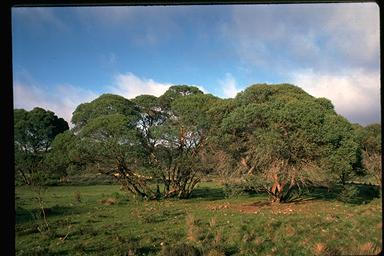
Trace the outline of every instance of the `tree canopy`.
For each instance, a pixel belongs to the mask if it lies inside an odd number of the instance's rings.
[[[372,124],[365,127],[358,125],[354,126],[357,136],[359,143],[362,156],[362,164],[365,171],[370,175],[374,177],[377,184],[382,185],[382,166],[381,162],[382,158],[381,143],[381,124]]]
[[[311,96],[298,87],[286,84],[276,85],[252,85],[243,92],[238,94],[234,100],[236,106],[221,120],[219,136],[221,142],[219,147],[237,161],[237,170],[248,177],[253,179],[255,188],[267,192],[277,201],[289,200],[294,189],[316,182],[338,179],[344,181],[352,170],[353,164],[357,161],[356,156],[357,144],[351,124],[344,118],[335,113],[329,101],[323,99],[319,100]]]
[[[42,109],[42,108],[37,107],[30,111],[27,111],[23,109],[14,109],[14,128],[15,144],[18,149],[25,151],[31,151],[34,153],[42,152],[42,151],[46,152],[48,150],[51,143],[57,134],[69,129],[67,122],[62,118],[58,118],[53,112]]]
[[[347,181],[356,170],[362,166],[362,152],[366,160],[381,153],[381,127],[377,125],[362,127],[350,124],[345,118],[337,114],[331,101],[324,98],[315,98],[296,86],[288,84],[255,84],[238,93],[235,98],[223,99],[204,93],[197,87],[185,85],[173,85],[160,98],[152,95],[140,95],[132,99],[112,94],[104,94],[90,102],[80,104],[73,113],[72,120],[74,127],[68,132],[68,124],[62,119],[57,118],[52,112],[37,108],[30,112],[15,109],[15,144],[18,150],[29,152],[48,152],[46,160],[63,175],[76,171],[86,170],[114,175],[126,191],[145,198],[176,197],[185,198],[190,196],[194,188],[205,174],[214,172],[226,177],[242,177],[252,189],[269,193],[273,201],[287,201],[305,186]],[[365,169],[378,168],[370,166],[365,162]]]
[[[118,113],[127,116],[137,116],[138,114],[137,110],[134,106],[134,103],[128,100],[121,96],[110,94],[103,94],[96,99],[88,103],[84,103],[79,105],[73,113],[71,122],[75,125],[74,130],[77,131],[86,125],[89,121],[98,117]]]
[[[29,183],[31,174],[35,171],[36,166],[43,160],[45,155],[50,149],[52,142],[57,135],[69,129],[67,122],[63,119],[58,117],[51,111],[37,107],[30,111],[27,111],[23,109],[14,109],[14,132],[15,154],[15,165],[16,175],[20,175],[24,183]]]

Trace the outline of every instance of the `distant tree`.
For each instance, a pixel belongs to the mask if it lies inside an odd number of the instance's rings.
[[[36,107],[32,111],[27,111],[23,109],[14,109],[14,132],[15,154],[15,166],[16,174],[22,178],[23,182],[28,184],[31,183],[31,179],[33,172],[35,172],[38,165],[42,169],[41,165],[47,152],[50,150],[51,143],[57,135],[69,129],[67,122],[63,119],[58,117],[51,111]]]
[[[382,184],[382,167],[381,160],[382,162],[381,139],[381,124],[372,124],[365,127],[358,125],[355,126],[355,130],[358,138],[363,157],[363,166],[369,175],[373,176],[376,180],[377,183],[381,188]]]
[[[44,206],[45,205],[43,197],[46,187],[46,180],[52,175],[52,171],[48,166],[46,162],[46,157],[51,148],[51,143],[57,135],[69,129],[67,122],[63,119],[58,117],[51,111],[37,107],[30,111],[22,109],[14,109],[14,128],[15,158],[15,169],[16,173],[15,180],[21,179],[23,183],[27,185],[33,192],[34,198],[40,210],[44,224],[38,227],[39,231],[49,230],[49,226],[46,217]]]
[[[230,154],[236,161],[239,172],[244,174],[254,189],[267,192],[274,202],[284,202],[290,200],[295,193],[303,187],[317,183],[330,182],[338,179],[344,182],[352,171],[352,167],[356,160],[356,154],[357,146],[352,127],[347,120],[336,114],[328,101],[315,99],[296,86],[286,84],[278,85],[267,85],[263,84],[249,87],[235,98],[237,106],[222,119],[219,137],[221,141],[222,149]]]
[[[32,153],[47,152],[49,148],[51,143],[57,134],[69,129],[67,122],[63,118],[59,118],[51,111],[37,107],[29,112],[23,109],[14,109],[14,127],[15,143],[18,148],[22,150],[31,152]]]

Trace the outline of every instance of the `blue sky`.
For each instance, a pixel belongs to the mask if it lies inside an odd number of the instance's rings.
[[[54,7],[12,8],[14,107],[29,109],[38,106],[49,109],[69,121],[76,106],[94,99],[102,93],[115,93],[130,99],[141,94],[161,95],[170,86],[176,84],[196,85],[206,92],[224,98],[234,97],[236,93],[255,83],[291,83],[301,87],[315,97],[326,97],[332,100],[337,111],[351,121],[366,124],[380,121],[380,64],[379,7],[374,3],[334,4],[258,5],[145,6],[105,7]]]

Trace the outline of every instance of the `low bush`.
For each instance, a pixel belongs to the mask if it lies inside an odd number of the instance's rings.
[[[67,177],[63,180],[59,181],[57,179],[57,183],[60,185],[103,185],[118,184],[115,178],[112,176],[100,174],[87,173],[87,174],[69,176]]]
[[[244,184],[240,183],[225,183],[223,189],[224,193],[226,198],[236,198],[245,194],[246,194]]]
[[[374,199],[375,198],[380,197],[379,189],[375,186],[371,185],[361,185],[351,184],[347,184],[345,185],[344,185],[340,193],[337,198],[339,200],[346,203],[357,204],[362,204],[367,203]]]

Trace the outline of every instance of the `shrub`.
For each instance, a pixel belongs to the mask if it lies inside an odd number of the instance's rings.
[[[87,174],[69,176],[64,180],[60,182],[60,184],[65,185],[102,185],[117,184],[116,180],[113,176],[109,175],[86,173]]]
[[[343,188],[337,198],[339,200],[346,203],[356,204],[367,203],[372,200],[376,197],[380,197],[379,189],[375,186],[361,185],[348,184],[343,186]]]
[[[354,186],[351,186],[345,185],[342,190],[338,196],[337,199],[343,202],[348,203],[357,203],[358,195],[359,197],[359,192],[358,188]]]
[[[245,192],[243,184],[239,183],[225,183],[223,188],[224,194],[226,198],[235,198],[245,194],[247,192]]]

